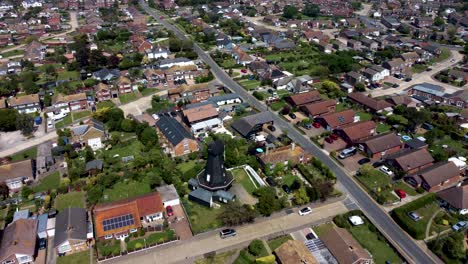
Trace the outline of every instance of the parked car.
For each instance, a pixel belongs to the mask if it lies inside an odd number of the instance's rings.
[[[359,160],[358,163],[360,165],[362,165],[370,162],[370,159],[368,158],[363,158]]]
[[[391,86],[394,88],[398,88],[399,86],[399,84],[396,84],[396,83]]]
[[[167,216],[173,216],[174,212],[173,214],[173,210],[171,206],[170,205],[166,207],[166,210]]]
[[[273,177],[270,176],[266,178],[266,182],[271,186],[275,187],[276,186],[276,182],[274,181]]]
[[[385,164],[383,161],[377,161],[375,162],[371,165],[375,168],[377,168]]]
[[[330,136],[333,140],[337,140],[338,139],[338,135],[334,134],[330,135]]]
[[[39,239],[39,250],[43,250],[46,249],[47,245],[47,240],[46,238],[43,238]]]
[[[53,121],[50,119],[47,121],[47,128],[50,129],[54,127]]]
[[[379,168],[380,171],[390,176],[394,174],[393,173],[388,167],[384,166],[383,166]]]
[[[284,184],[283,186],[282,184],[282,189],[288,194],[292,193],[291,192],[291,188],[290,190],[289,186]]]
[[[399,189],[395,189],[394,191],[400,199],[402,199],[406,198],[406,194],[403,190]]]
[[[310,207],[306,207],[300,210],[299,211],[299,215],[304,216],[309,214],[313,211],[312,210]]]
[[[291,112],[290,114],[289,112],[289,117],[292,119],[296,119],[297,117],[295,113]]]
[[[428,68],[427,67],[425,71],[429,71],[428,72],[433,70],[431,69],[433,68],[429,67]]]
[[[236,232],[234,229],[224,229],[220,231],[220,237],[224,239],[225,238],[231,237],[232,236],[236,236],[237,233]]]
[[[320,128],[321,125],[319,124],[321,123],[315,122],[311,125],[313,125],[313,127],[318,128]]]
[[[408,215],[412,220],[417,221],[421,220],[421,216],[419,216],[416,212],[412,211],[407,213],[409,214]]]
[[[241,73],[245,73],[243,74],[247,73],[247,69],[241,69]]]
[[[304,123],[302,126],[307,129],[310,130],[308,129],[312,129],[313,125],[312,127],[312,124],[308,123]]]
[[[357,153],[357,149],[355,147],[351,147],[351,148],[344,149],[340,154],[339,157],[340,159],[344,159],[351,156],[355,155]]]
[[[277,130],[276,129],[275,126],[271,125],[270,126],[269,124],[268,129],[273,132]]]
[[[325,140],[327,143],[332,144],[333,143],[333,139],[330,137],[326,137]]]
[[[412,81],[412,78],[408,77],[409,78],[405,78],[405,82],[409,82]]]
[[[467,227],[468,223],[465,221],[461,221],[452,226],[452,229],[455,231],[459,231],[463,230]]]

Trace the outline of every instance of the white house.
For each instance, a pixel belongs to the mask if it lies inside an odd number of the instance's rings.
[[[163,48],[158,47],[156,48],[147,50],[146,53],[147,56],[149,60],[154,59],[158,59],[160,58],[167,59],[169,55],[169,51],[167,49],[163,49]]]
[[[41,1],[33,0],[26,0],[22,1],[22,4],[23,8],[27,9],[37,7],[42,7],[42,3]]]

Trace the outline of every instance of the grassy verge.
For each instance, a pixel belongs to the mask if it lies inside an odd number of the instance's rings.
[[[82,118],[83,118],[91,116],[91,111],[85,110],[87,111],[73,112],[72,115],[74,121],[81,119]]]
[[[257,188],[255,184],[254,184],[245,170],[241,168],[239,168],[231,171],[236,181],[236,182],[240,183],[249,194],[253,194],[253,193]]]
[[[327,224],[318,225],[320,226],[313,227],[314,232],[320,237],[322,235],[326,233],[330,230],[335,226],[333,223],[325,223]]]
[[[137,99],[136,94],[132,93],[127,93],[129,94],[123,94],[119,96],[120,101],[123,105],[124,104],[128,103]]]
[[[72,118],[71,114],[68,114],[67,116],[60,121],[55,123],[55,128],[57,128],[57,129],[65,127],[72,124]]]
[[[205,258],[201,259],[195,261],[195,264],[224,264],[229,262],[230,258],[234,255],[235,251],[229,251],[223,253],[217,254],[213,256],[206,256]]]
[[[111,101],[102,101],[98,103],[97,104],[97,109],[110,108],[114,107],[116,105]]]
[[[247,90],[252,90],[258,87],[259,87],[261,82],[257,80],[250,80],[244,79],[239,81],[239,84]]]
[[[272,251],[276,250],[279,247],[284,243],[289,240],[293,240],[294,239],[290,236],[292,235],[286,235],[273,239],[269,240],[268,243],[269,246]]]

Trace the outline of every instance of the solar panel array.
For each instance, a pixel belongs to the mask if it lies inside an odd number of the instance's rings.
[[[342,116],[338,116],[338,120],[340,123],[344,123],[345,122],[345,118]]]
[[[125,215],[108,219],[104,220],[103,223],[103,227],[104,231],[112,230],[115,229],[132,225],[134,224],[134,219],[132,214],[127,214],[129,215]]]

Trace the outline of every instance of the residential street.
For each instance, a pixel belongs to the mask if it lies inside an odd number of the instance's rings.
[[[291,139],[301,145],[307,151],[319,159],[334,172],[338,179],[353,197],[357,204],[365,213],[372,222],[409,261],[417,263],[436,263],[441,262],[426,250],[420,247],[407,235],[373,199],[331,158],[301,134],[289,123],[272,113],[273,118],[275,125],[288,134]],[[194,49],[202,60],[210,66],[213,73],[224,85],[228,87],[240,96],[249,104],[261,111],[265,111],[266,107],[249,94],[239,85],[235,82],[212,60],[210,56],[203,51],[196,43]],[[174,26],[163,20],[141,0],[140,5],[156,20],[168,29],[172,31],[180,38],[186,38],[185,34]],[[213,247],[218,245],[211,244]]]
[[[145,264],[156,263],[160,264],[167,263],[192,263],[194,259],[209,252],[230,249],[235,249],[248,244],[252,239],[277,236],[299,230],[305,227],[309,227],[316,223],[322,222],[329,219],[337,214],[344,213],[348,210],[341,200],[339,201],[316,208],[313,208],[313,212],[306,216],[301,216],[297,213],[294,213],[279,217],[261,220],[255,223],[236,228],[237,236],[224,239],[220,239],[218,231],[213,231],[193,237],[192,239],[178,242],[157,248],[148,250],[111,260],[106,263],[139,264]]]

